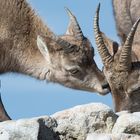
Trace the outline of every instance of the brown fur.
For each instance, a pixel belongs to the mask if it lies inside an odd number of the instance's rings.
[[[140,8],[139,10],[140,5],[140,1],[138,0],[112,0],[114,12],[116,23],[117,30],[121,40],[122,40],[122,44],[124,43],[127,36],[133,25],[140,16]],[[139,26],[135,35],[134,42],[134,44],[140,44],[140,38],[139,40],[140,32],[140,28]]]
[[[127,110],[131,112],[135,112],[140,111],[140,94],[139,96],[140,90],[140,86],[139,88],[140,82],[140,66],[137,61],[135,66],[134,62],[132,62],[132,66],[130,71],[121,71],[120,72],[118,63],[119,61],[119,56],[121,51],[121,47],[115,55],[114,53],[114,60],[112,64],[107,67],[104,68],[104,73],[110,86],[113,99],[115,107],[115,111],[118,112],[123,110]],[[134,58],[134,53],[133,56]]]
[[[76,89],[84,90],[94,92],[98,92],[103,95],[108,93],[109,91],[107,83],[103,74],[98,68],[95,63],[93,59],[94,54],[94,50],[89,40],[85,37],[79,42],[74,33],[65,35],[58,37],[64,40],[71,45],[67,47],[63,47],[59,41],[58,43],[54,37],[54,34],[50,30],[33,11],[25,0],[0,0],[0,63],[0,73],[9,72],[17,72],[25,74],[42,80],[46,80],[59,83],[65,86],[70,87]],[[71,26],[68,28],[72,28],[75,26]],[[73,33],[75,31],[72,29]]]
[[[40,79],[47,79],[50,81],[62,82],[56,77],[58,79],[53,79],[54,74],[52,77],[47,77],[49,66],[46,61],[47,60],[43,56],[38,49],[36,41],[38,35],[41,35],[44,39],[47,46],[50,50],[49,53],[50,57],[53,57],[53,62],[52,62],[55,67],[56,63],[57,63],[58,68],[59,67],[64,65],[62,63],[58,63],[59,58],[63,57],[69,60],[71,58],[66,58],[69,57],[76,56],[74,60],[76,64],[78,60],[80,61],[82,60],[84,55],[81,55],[77,50],[77,54],[73,54],[65,55],[64,57],[64,53],[59,54],[61,51],[55,51],[60,49],[61,50],[61,46],[56,43],[52,38],[51,40],[51,35],[53,34],[46,25],[44,25],[40,18],[36,16],[34,12],[26,2],[25,0],[7,0],[3,1],[1,0],[0,3],[1,3],[0,8],[1,9],[0,16],[1,25],[0,26],[0,30],[2,34],[0,34],[0,60],[1,62],[0,67],[0,71],[1,73],[10,71],[23,73]],[[81,53],[86,54],[89,58],[91,62],[93,56],[90,42],[86,39],[87,44],[86,42],[87,47],[85,46],[79,46],[79,43],[77,41],[74,37],[67,35],[61,37],[63,38],[69,42],[69,43],[74,44],[80,47]],[[97,69],[97,76],[99,72],[99,79],[104,81],[104,77],[101,72]],[[46,39],[46,37],[50,37],[50,39]],[[88,50],[91,53],[89,53],[88,55]],[[88,56],[89,54],[91,54],[91,56]],[[83,62],[78,62],[81,63]]]
[[[114,12],[116,23],[117,30],[123,45],[125,41],[127,36],[133,25],[137,20],[139,17],[140,19],[140,11],[139,9],[140,5],[140,1],[138,0],[112,0],[113,4]],[[139,80],[140,70],[139,64],[135,65],[135,63],[132,68],[134,69],[129,74],[128,72],[127,77],[122,76],[125,80],[123,83],[123,84],[127,82],[127,86],[129,93],[131,93],[131,98],[130,98],[126,101],[121,101],[123,105],[127,109],[133,112],[136,111],[140,111],[140,100],[139,91],[140,93],[139,86]],[[140,47],[139,49],[140,41],[140,25],[139,25],[135,34],[134,41],[133,39],[132,54],[132,61],[136,63],[136,62],[140,61]],[[118,105],[121,103],[117,102]],[[127,81],[126,80],[127,78]]]

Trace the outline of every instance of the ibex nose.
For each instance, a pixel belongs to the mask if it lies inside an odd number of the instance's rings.
[[[103,89],[109,88],[109,84],[108,83],[104,83],[102,86]]]

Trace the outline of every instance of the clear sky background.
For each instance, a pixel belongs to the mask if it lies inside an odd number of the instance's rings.
[[[50,115],[58,111],[72,107],[77,105],[90,103],[93,102],[101,102],[106,104],[113,108],[111,95],[109,94],[106,96],[101,96],[96,93],[93,93],[75,90],[70,89],[57,84],[49,83],[44,82],[46,81],[40,81],[30,77],[16,73],[10,73],[6,74],[0,75],[0,79],[2,84],[1,90],[3,102],[8,113],[13,119],[17,119],[24,118],[34,117],[42,115]],[[64,7],[68,7],[76,16],[81,26],[84,35],[88,37],[92,43],[94,48],[96,52],[95,57],[96,62],[100,69],[102,69],[102,64],[99,56],[97,52],[93,34],[93,19],[95,12],[97,6],[100,1],[101,5],[100,20],[100,25],[103,32],[105,32],[108,36],[114,40],[118,40],[116,31],[111,2],[111,0],[89,0],[85,1],[79,0],[27,0],[35,10],[41,17],[44,22],[58,35],[65,33],[69,20],[66,12],[65,11]]]

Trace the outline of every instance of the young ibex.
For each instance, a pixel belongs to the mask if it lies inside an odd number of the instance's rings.
[[[130,33],[129,33],[123,46],[119,48],[117,43],[110,40],[100,31],[99,24],[99,16],[100,4],[97,10],[96,15],[94,21],[94,26],[95,38],[98,49],[104,65],[104,73],[110,86],[113,98],[115,105],[115,111],[119,112],[117,111],[127,110],[131,112],[140,111],[140,63],[136,61],[135,61],[137,57],[139,61],[140,56],[136,56],[135,52],[133,49],[135,47],[133,43],[133,40],[136,30],[140,21],[140,19],[136,21],[134,25],[132,27]],[[110,52],[111,51],[107,49],[112,47],[113,48],[117,48],[119,49],[112,49],[115,50],[112,55]],[[132,49],[132,44],[133,44],[133,48]]]
[[[67,9],[68,14],[70,17],[70,23],[67,30],[66,34],[62,36],[58,36],[53,33],[41,20],[34,12],[30,7],[26,0],[0,0],[0,63],[0,73],[9,72],[17,72],[32,76],[41,80],[45,80],[59,83],[63,85],[71,88],[89,91],[94,92],[98,92],[103,95],[108,93],[109,91],[108,85],[102,72],[98,68],[94,60],[93,61],[94,54],[94,50],[90,42],[83,34],[75,16]]]
[[[122,44],[124,43],[127,37],[127,36],[133,25],[140,16],[140,1],[138,0],[112,0],[113,7],[117,30],[121,40],[122,40]],[[135,35],[133,43],[135,44],[137,44],[135,43],[140,44],[140,37],[139,39],[140,34],[140,30],[139,26],[138,28]]]

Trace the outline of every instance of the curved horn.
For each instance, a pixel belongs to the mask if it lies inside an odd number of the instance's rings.
[[[128,70],[126,71],[130,70],[131,66],[131,53],[133,41],[135,34],[136,31],[139,23],[140,21],[140,17],[135,23],[131,29],[130,33],[128,35],[124,45],[122,48],[122,49],[119,61],[120,63],[120,69],[123,70]]]
[[[96,13],[94,19],[94,27],[95,39],[97,46],[99,52],[102,59],[103,64],[106,65],[112,63],[113,59],[108,50],[106,47],[106,46],[103,39],[102,34],[99,27],[99,16],[100,6],[100,2],[99,5],[98,5]]]
[[[81,41],[83,41],[84,37],[84,36],[81,29],[79,24],[76,18],[68,8],[65,8],[70,18],[70,21],[66,34],[70,35],[74,35],[76,38],[77,39]]]

